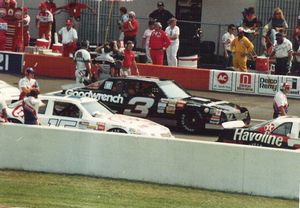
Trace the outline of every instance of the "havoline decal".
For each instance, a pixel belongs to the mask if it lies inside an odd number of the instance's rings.
[[[83,97],[88,97],[96,99],[99,101],[115,103],[119,104],[123,104],[124,99],[120,94],[116,96],[100,93],[91,91],[91,90],[87,92],[81,91],[74,91],[73,89],[69,89],[66,91],[66,95],[76,96]]]
[[[233,139],[235,141],[239,141],[247,143],[258,143],[262,145],[270,146],[281,147],[283,146],[283,137],[272,135],[264,134],[256,132],[247,131],[243,129],[236,129],[234,134]]]

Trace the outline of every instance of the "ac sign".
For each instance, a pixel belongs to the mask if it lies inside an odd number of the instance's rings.
[[[217,79],[220,84],[226,84],[228,82],[229,78],[227,74],[227,73],[222,72],[218,74]]]

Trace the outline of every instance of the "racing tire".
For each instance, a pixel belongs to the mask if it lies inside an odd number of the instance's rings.
[[[182,129],[187,132],[191,133],[195,133],[205,129],[205,124],[203,121],[203,117],[201,113],[199,111],[195,110],[189,110],[182,112],[182,113],[179,118],[179,124]]]
[[[16,124],[22,124],[22,122],[16,119],[12,119],[10,118],[9,117],[8,122]]]
[[[124,130],[120,128],[115,128],[108,130],[108,132],[121,133],[127,134],[128,133]]]

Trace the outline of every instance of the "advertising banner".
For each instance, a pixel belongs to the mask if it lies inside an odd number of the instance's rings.
[[[229,71],[217,71],[213,70],[211,73],[212,77],[212,88],[210,89],[218,91],[224,91],[233,92],[233,82],[234,84],[233,76],[233,72]]]
[[[255,90],[256,78],[255,74],[249,73],[235,73],[235,92],[240,93],[255,93]]]
[[[283,76],[282,78],[282,82],[287,82],[291,84],[291,89],[287,96],[289,97],[300,98],[300,77],[293,77],[287,76]]]
[[[258,94],[267,95],[272,95],[272,96],[277,92],[280,82],[281,84],[281,79],[280,77],[276,75],[262,74],[257,74],[257,84],[258,82],[257,92]]]
[[[23,64],[23,55],[22,53],[18,53],[8,52],[1,51],[0,54],[0,73],[19,74],[21,74],[21,72]]]

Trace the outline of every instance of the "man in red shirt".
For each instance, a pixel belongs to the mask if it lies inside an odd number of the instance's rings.
[[[164,53],[167,47],[168,48],[171,43],[170,39],[162,29],[162,25],[158,22],[157,21],[154,25],[154,30],[151,35],[149,41],[149,46],[150,54],[152,61],[153,64],[159,65],[163,65]]]
[[[40,11],[36,18],[36,23],[38,30],[38,34],[39,38],[44,38],[50,41],[51,37],[51,32],[53,20],[53,16],[52,14],[47,8],[46,4],[43,1],[40,5]]]
[[[69,19],[71,19],[73,21],[74,27],[78,32],[80,22],[81,10],[88,9],[94,14],[96,14],[96,13],[93,8],[86,4],[82,3],[78,3],[77,0],[73,0],[73,1],[66,5],[61,7],[58,7],[57,10],[62,9],[69,13]]]
[[[132,49],[133,49],[134,46],[132,41],[128,41],[126,45],[126,47],[124,51],[124,58],[122,66],[120,70],[120,76],[125,77],[130,76],[131,74],[131,69],[132,67],[136,69],[137,75],[139,75],[139,72],[136,63],[135,59],[135,55]]]
[[[17,6],[16,0],[4,0],[3,4],[4,5],[0,6],[8,9],[12,8],[16,8]]]
[[[124,23],[122,26],[122,30],[124,33],[124,43],[125,45],[128,41],[132,41],[135,47],[136,45],[136,38],[138,31],[139,27],[139,23],[136,19],[135,13],[132,11],[128,12],[129,20],[125,22]]]

